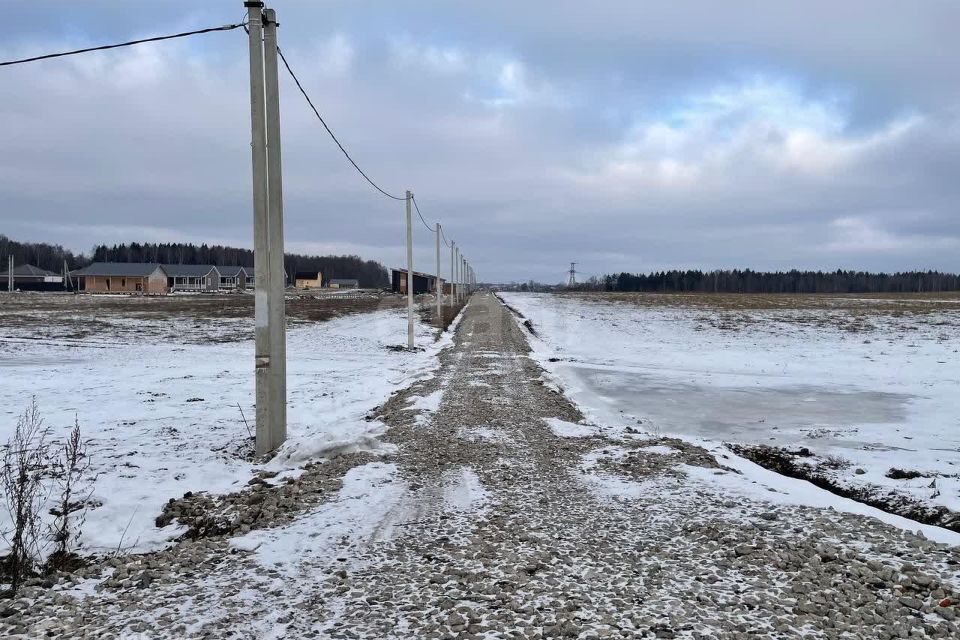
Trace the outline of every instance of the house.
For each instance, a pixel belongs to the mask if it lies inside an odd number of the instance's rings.
[[[322,274],[319,272],[314,272],[295,272],[295,286],[299,289],[305,289],[320,288],[322,285]]]
[[[251,289],[255,288],[256,278],[255,280],[256,274],[253,268],[245,268],[246,276],[246,288]],[[284,278],[285,288],[289,288],[288,279],[288,272],[284,268]],[[319,277],[319,273],[316,275]]]
[[[172,292],[182,291],[205,292],[215,292],[220,290],[220,273],[217,267],[210,265],[164,264],[162,266],[168,277],[168,289]]]
[[[63,279],[62,275],[28,264],[24,264],[13,268],[13,276],[15,285],[20,283],[37,282],[45,282],[62,283]],[[9,276],[9,270],[0,274],[5,282]]]
[[[28,264],[24,264],[13,268],[13,289],[25,291],[58,291],[64,289],[64,281],[62,275]],[[0,274],[0,289],[6,290],[9,286],[11,273],[7,270]]]
[[[96,262],[86,267],[75,271],[70,274],[83,280],[83,291],[94,293],[130,293],[165,294],[169,292],[168,285],[168,275],[163,266],[156,263],[130,263]]]
[[[224,291],[243,290],[247,288],[248,279],[252,286],[252,276],[248,277],[246,268],[241,266],[218,266],[217,268],[220,274],[220,282],[219,286],[220,290]]]
[[[436,286],[436,277],[432,275],[418,272],[413,272],[413,293],[416,295],[434,292]],[[391,276],[392,290],[397,293],[407,294],[407,269],[391,269]]]
[[[359,288],[359,281],[356,279],[337,279],[335,278],[328,281],[328,288],[339,289],[355,289]]]

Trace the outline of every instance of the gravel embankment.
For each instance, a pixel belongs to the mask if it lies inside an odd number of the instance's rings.
[[[383,513],[376,534],[329,557],[290,557],[297,576],[255,563],[253,553],[230,548],[222,535],[184,543],[144,559],[118,558],[108,580],[82,600],[34,586],[0,625],[0,636],[16,628],[30,637],[108,637],[142,630],[146,637],[275,637],[392,638],[913,638],[960,638],[956,604],[939,604],[960,597],[960,552],[864,517],[808,508],[778,506],[729,495],[708,482],[692,480],[684,469],[699,467],[707,474],[734,473],[702,449],[680,441],[640,436],[616,442],[598,436],[558,437],[543,418],[579,422],[582,416],[566,399],[543,384],[523,334],[508,311],[491,295],[476,295],[466,310],[453,347],[442,353],[440,373],[394,396],[379,412],[398,451],[391,457],[406,488],[396,508]],[[351,465],[340,463],[297,479],[313,506],[331,498],[334,479]],[[274,512],[245,523],[249,529],[289,522],[299,492],[288,489],[270,504]],[[438,409],[410,410],[413,402],[442,393]],[[221,514],[251,513],[237,497]],[[190,504],[176,504],[177,513],[191,513]]]

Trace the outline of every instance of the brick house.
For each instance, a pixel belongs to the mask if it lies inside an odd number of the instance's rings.
[[[165,294],[169,292],[167,281],[168,275],[162,265],[154,263],[128,263],[96,262],[84,268],[75,271],[70,275],[83,279],[83,290],[90,293],[128,293]]]

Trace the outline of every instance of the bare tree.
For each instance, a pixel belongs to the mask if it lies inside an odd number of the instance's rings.
[[[87,452],[87,443],[82,439],[79,422],[75,417],[75,424],[52,466],[54,470],[58,491],[55,506],[49,510],[54,517],[51,527],[51,538],[55,547],[47,561],[48,570],[68,569],[78,561],[74,551],[74,546],[79,539],[95,479],[89,475],[91,464]]]
[[[14,434],[8,441],[3,454],[3,463],[0,476],[4,497],[4,506],[9,516],[11,530],[0,532],[10,547],[9,555],[4,559],[4,568],[10,583],[11,594],[15,594],[26,578],[35,573],[41,555],[40,542],[40,514],[46,498],[42,479],[49,461],[47,438],[50,431],[44,424],[34,397],[25,411],[18,419]]]

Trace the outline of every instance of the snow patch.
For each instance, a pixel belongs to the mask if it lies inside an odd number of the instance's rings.
[[[231,547],[247,551],[254,551],[257,562],[292,575],[308,572],[310,566],[331,564],[347,548],[370,544],[384,524],[384,516],[407,494],[407,485],[399,479],[396,465],[382,462],[374,462],[353,468],[344,476],[343,485],[334,500],[284,526],[272,529],[256,530],[230,540]]]
[[[588,425],[573,423],[556,418],[543,418],[544,422],[549,426],[554,435],[565,438],[576,438],[597,436],[598,434],[595,427]]]

